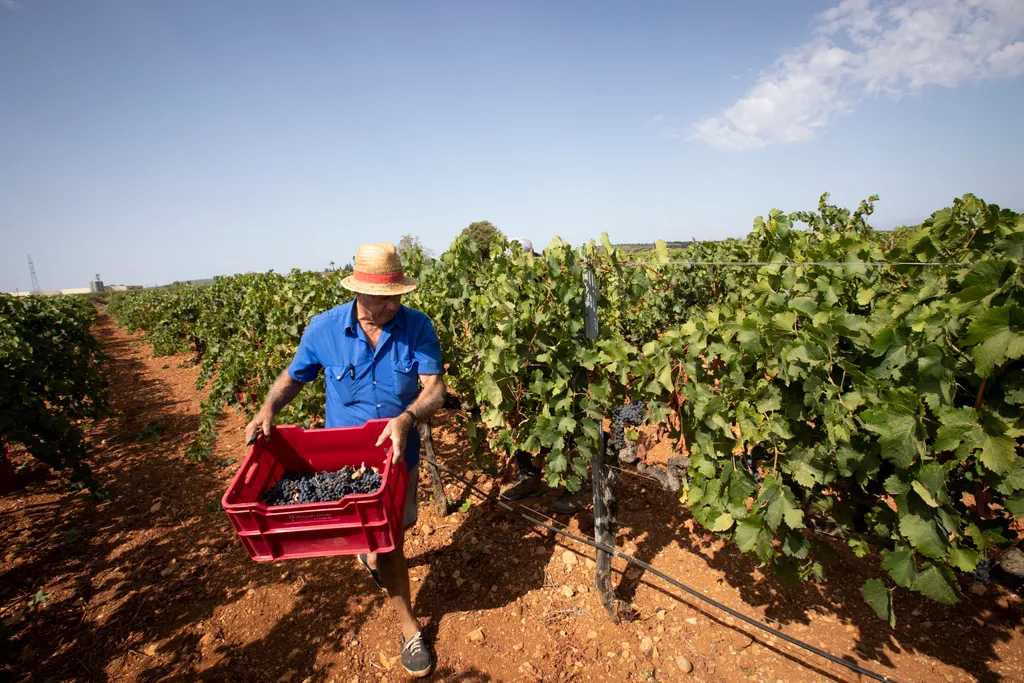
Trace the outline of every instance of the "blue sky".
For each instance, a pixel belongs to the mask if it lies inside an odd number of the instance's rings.
[[[1016,0],[871,0],[689,3],[533,2],[352,2],[0,0],[0,290],[29,289],[26,255],[32,254],[43,289],[82,286],[98,271],[108,283],[151,284],[253,270],[313,268],[350,261],[359,243],[417,235],[438,253],[471,221],[489,219],[507,234],[546,244],[555,234],[577,244],[607,232],[618,242],[742,236],[755,216],[775,207],[788,211],[812,208],[823,190],[848,206],[875,192],[882,196],[874,221],[879,228],[918,221],[965,192],[1023,211],[1024,4]]]

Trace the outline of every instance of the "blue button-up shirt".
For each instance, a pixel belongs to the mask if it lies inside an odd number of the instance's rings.
[[[354,300],[311,318],[287,373],[295,380],[304,383],[314,381],[322,367],[326,377],[326,427],[359,426],[372,419],[397,417],[416,399],[419,390],[418,375],[443,374],[439,341],[429,318],[424,313],[401,306],[393,319],[384,326],[376,347],[372,347],[357,320]],[[405,459],[410,471],[418,465],[420,441],[418,430],[411,429],[408,436]]]

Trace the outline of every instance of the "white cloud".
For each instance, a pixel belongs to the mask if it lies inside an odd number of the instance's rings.
[[[755,149],[774,144],[807,141],[834,118],[849,111],[867,96],[883,94],[893,98],[918,93],[927,86],[955,87],[963,83],[989,79],[1012,78],[1024,74],[1024,0],[905,0],[901,1],[845,0],[816,17],[815,38],[785,53],[740,100],[717,115],[703,118],[692,126],[690,138],[723,149]]]

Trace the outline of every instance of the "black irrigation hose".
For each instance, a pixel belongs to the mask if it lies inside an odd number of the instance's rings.
[[[616,549],[554,527],[536,518],[516,510],[503,501],[490,495],[463,478],[447,467],[424,457],[422,460],[446,473],[478,494],[505,509],[535,524],[578,542],[623,559],[662,579],[677,588],[751,625],[830,661],[871,679],[888,683],[896,683],[891,678],[868,670],[842,659],[747,616],[683,584],[646,563]]]

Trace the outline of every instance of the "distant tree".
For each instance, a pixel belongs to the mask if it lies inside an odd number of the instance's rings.
[[[489,247],[492,240],[496,237],[505,237],[493,224],[488,221],[478,221],[472,223],[465,228],[460,235],[469,237],[477,246],[481,253],[486,257],[489,253]]]
[[[410,249],[418,247],[425,256],[433,256],[433,252],[424,245],[419,237],[407,234],[402,236],[397,246],[397,250],[400,255]]]

